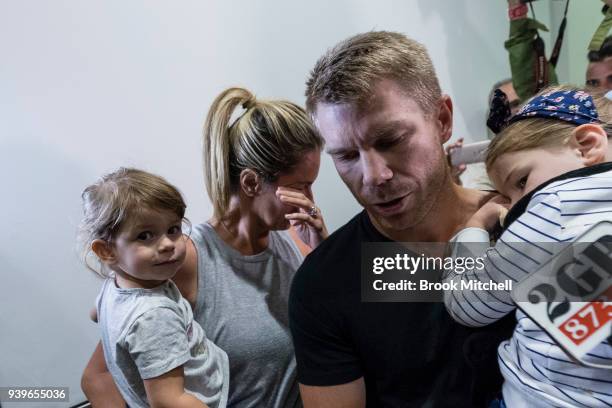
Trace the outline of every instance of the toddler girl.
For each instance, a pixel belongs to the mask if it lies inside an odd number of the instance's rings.
[[[82,194],[84,211],[81,231],[85,238],[85,262],[88,253],[93,252],[100,262],[100,268],[94,270],[106,278],[97,299],[97,318],[102,334],[102,342],[106,363],[123,397],[130,407],[164,406],[181,407],[225,407],[228,393],[229,370],[227,354],[207,339],[201,327],[193,318],[191,307],[171,280],[181,267],[186,254],[186,237],[181,233],[186,206],[179,191],[162,178],[140,170],[122,168],[104,176],[96,183],[86,188]]]

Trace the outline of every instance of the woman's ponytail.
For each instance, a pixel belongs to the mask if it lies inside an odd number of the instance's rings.
[[[231,171],[230,164],[233,144],[231,128],[234,123],[231,123],[235,111],[240,106],[246,109],[251,108],[255,102],[254,95],[244,88],[229,88],[220,94],[214,101],[208,113],[203,130],[203,146],[204,178],[207,191],[214,208],[214,215],[219,218],[224,214],[229,203],[231,184]]]
[[[243,88],[229,88],[223,92],[214,100],[205,122],[203,133],[203,159],[205,184],[210,199],[214,207],[214,216],[220,219],[226,215],[232,190],[240,187],[239,173],[245,169],[251,169],[261,176],[265,182],[274,182],[280,174],[290,171],[303,157],[304,153],[313,150],[319,150],[323,145],[323,141],[305,112],[302,108],[291,102],[279,100],[269,101],[256,99],[251,92]]]

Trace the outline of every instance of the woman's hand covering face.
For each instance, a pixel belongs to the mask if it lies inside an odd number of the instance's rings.
[[[302,241],[313,249],[317,246],[329,235],[322,215],[318,207],[316,207],[311,197],[309,197],[300,190],[288,187],[278,187],[276,194],[279,199],[286,205],[299,208],[299,212],[289,213],[284,216],[288,219]]]

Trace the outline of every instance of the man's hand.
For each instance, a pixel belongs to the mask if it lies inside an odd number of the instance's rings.
[[[491,233],[498,221],[502,221],[508,211],[510,204],[509,200],[505,197],[500,195],[495,195],[474,214],[468,221],[466,225],[466,229],[470,227],[483,229]]]

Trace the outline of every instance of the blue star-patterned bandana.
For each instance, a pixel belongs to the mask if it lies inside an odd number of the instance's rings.
[[[578,90],[549,92],[531,98],[528,102],[523,105],[517,114],[510,118],[509,124],[525,119],[537,117],[555,119],[575,124],[577,126],[590,123],[601,123],[592,98],[588,93]]]

